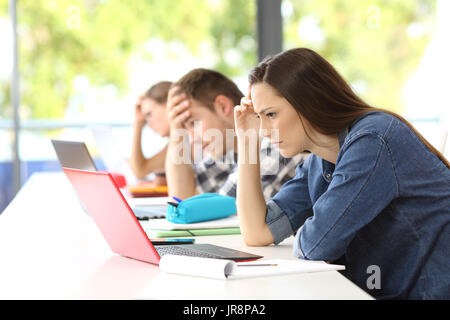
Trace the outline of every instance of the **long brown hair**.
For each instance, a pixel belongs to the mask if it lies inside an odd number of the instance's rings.
[[[296,48],[278,54],[272,57],[268,57],[251,70],[249,77],[250,85],[262,82],[269,84],[295,108],[315,129],[324,134],[331,135],[337,135],[359,117],[370,112],[378,111],[386,113],[396,117],[409,126],[414,133],[422,142],[446,164],[448,169],[450,165],[448,160],[435,148],[405,119],[396,113],[383,109],[370,106],[355,94],[352,89],[329,62],[312,50],[305,48]]]

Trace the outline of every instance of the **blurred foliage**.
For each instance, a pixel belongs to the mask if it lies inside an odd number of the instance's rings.
[[[115,88],[117,97],[123,96],[128,90],[128,63],[132,55],[141,52],[140,57],[156,59],[146,44],[151,39],[158,39],[166,43],[179,42],[194,56],[199,56],[206,43],[211,53],[215,55],[213,67],[231,77],[245,75],[256,62],[257,48],[255,32],[256,0],[135,0],[131,1],[111,0],[18,0],[19,43],[21,82],[21,118],[61,118],[75,95],[74,80],[81,76],[88,80],[90,85],[100,88],[110,86]],[[357,1],[341,0],[283,0],[283,9],[290,9],[284,15],[284,49],[302,46],[312,48],[328,59],[369,103],[401,112],[400,94],[403,84],[416,68],[432,32],[428,27],[434,20],[435,0],[361,0]],[[0,117],[10,116],[8,83],[0,83]],[[7,15],[8,0],[0,0],[0,15]],[[411,25],[424,32],[411,36]],[[178,58],[183,58],[181,51]]]
[[[255,53],[257,44],[247,39],[254,39],[255,25],[255,5],[253,1],[225,0],[181,0],[173,1],[151,0],[135,0],[131,1],[113,0],[53,0],[31,1],[18,1],[18,22],[21,86],[21,118],[61,118],[74,93],[74,79],[80,75],[88,79],[90,85],[98,87],[113,85],[119,96],[128,90],[128,64],[130,55],[143,48],[143,44],[150,39],[159,39],[166,42],[177,41],[183,44],[192,54],[196,55],[205,41],[210,43],[213,52],[217,55],[215,68],[232,77],[246,72],[256,62]],[[0,106],[0,117],[10,116],[9,99],[9,87],[3,82],[1,89],[7,99]],[[1,0],[0,5],[0,15],[7,15],[8,0]],[[226,55],[230,52],[238,55],[238,63],[227,63]]]
[[[295,1],[283,0],[288,17],[284,17],[284,49],[289,49],[295,47],[308,47],[315,50],[331,62],[343,76],[366,101],[372,105],[400,112],[402,111],[401,90],[406,80],[416,69],[426,46],[430,40],[435,19],[436,0],[360,0],[356,1],[336,0],[315,1],[311,0]]]

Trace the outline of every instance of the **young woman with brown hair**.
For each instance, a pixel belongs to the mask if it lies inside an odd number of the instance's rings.
[[[300,258],[338,262],[346,265],[345,275],[368,293],[378,298],[391,299],[419,299],[450,298],[450,177],[449,162],[416,131],[406,120],[394,113],[369,106],[357,96],[346,82],[326,60],[312,50],[300,48],[287,51],[265,60],[251,71],[249,95],[235,109],[235,125],[238,138],[238,156],[244,159],[249,156],[248,130],[264,129],[270,139],[284,157],[291,157],[301,152],[309,151],[313,155],[297,167],[296,176],[285,184],[277,194],[266,203],[261,194],[258,165],[239,160],[237,194],[237,207],[243,238],[248,245],[263,245],[276,244],[294,234],[294,255]],[[370,283],[372,270],[379,270],[379,283]],[[255,113],[260,119],[255,124]]]
[[[132,148],[130,158],[130,165],[137,178],[144,179],[148,174],[153,173],[163,178],[157,179],[164,181],[161,183],[165,184],[164,168],[167,146],[150,158],[146,158],[142,151],[141,140],[143,128],[147,125],[156,133],[162,137],[169,137],[169,125],[166,113],[166,104],[168,97],[168,93],[172,83],[168,81],[160,81],[152,86],[144,93],[140,96],[135,104],[135,114],[133,126],[133,137]]]

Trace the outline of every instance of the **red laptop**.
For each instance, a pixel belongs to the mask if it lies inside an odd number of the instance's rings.
[[[87,171],[62,168],[74,188],[78,196],[111,248],[113,252],[131,258],[159,265],[160,256],[167,254],[187,255],[211,258],[227,259],[238,261],[256,260],[263,257],[257,255],[209,244],[162,245],[161,246],[153,245],[111,176],[108,172]]]

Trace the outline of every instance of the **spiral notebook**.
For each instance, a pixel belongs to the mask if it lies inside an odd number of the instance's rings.
[[[226,280],[250,278],[279,275],[330,271],[339,270],[344,270],[346,266],[325,263],[324,261],[297,260],[279,259],[261,260],[249,262],[241,262],[237,263],[230,260],[193,257],[170,255],[166,255],[161,258],[159,267],[162,272],[202,277]]]
[[[178,224],[170,222],[165,219],[151,219],[147,221],[141,221],[141,225],[150,237],[172,237],[218,235],[240,234],[238,216],[234,215],[226,218],[190,224]]]

